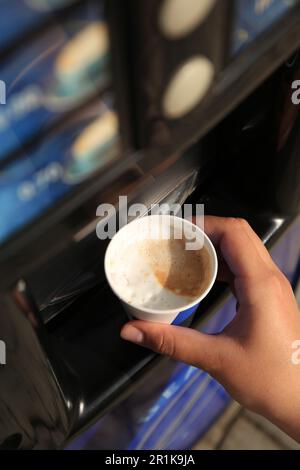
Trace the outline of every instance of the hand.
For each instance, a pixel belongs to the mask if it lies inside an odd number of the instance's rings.
[[[227,281],[237,299],[237,311],[234,319],[219,335],[207,335],[191,329],[175,326],[139,321],[128,322],[123,328],[121,334],[122,338],[144,346],[163,354],[205,370],[218,380],[236,400],[246,407],[266,417],[300,442],[300,367],[292,362],[293,342],[300,339],[300,315],[290,284],[273,261],[266,248],[246,221],[239,219],[206,216],[205,221],[205,230],[217,249],[219,264],[218,280]]]

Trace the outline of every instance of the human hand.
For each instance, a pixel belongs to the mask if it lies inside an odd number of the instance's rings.
[[[219,335],[208,335],[188,328],[141,321],[131,321],[124,326],[121,332],[122,338],[149,348],[157,352],[205,370],[218,380],[236,400],[246,407],[265,416],[300,442],[300,367],[292,363],[292,345],[295,340],[300,339],[300,315],[292,289],[288,281],[275,264],[261,241],[246,221],[239,219],[205,216],[205,230],[215,245],[219,260],[218,279],[229,283],[237,301],[237,312],[232,322]]]

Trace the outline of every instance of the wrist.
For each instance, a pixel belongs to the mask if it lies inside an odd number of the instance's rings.
[[[282,376],[281,383],[267,393],[265,402],[258,407],[257,408],[257,412],[274,424],[287,434],[297,441],[300,442],[300,373],[300,367],[292,366],[296,369],[293,374],[292,378],[285,375]]]

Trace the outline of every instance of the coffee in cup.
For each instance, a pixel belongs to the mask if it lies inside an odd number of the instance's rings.
[[[132,316],[146,320],[172,323],[178,316],[196,309],[199,303],[212,287],[216,276],[217,268],[217,258],[213,246],[208,238],[200,228],[188,221],[177,217],[165,215],[153,215],[138,219],[123,227],[114,237],[108,247],[105,258],[105,270],[108,281],[112,289],[121,300],[126,309]]]

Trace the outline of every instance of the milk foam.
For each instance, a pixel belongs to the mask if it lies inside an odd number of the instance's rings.
[[[184,307],[200,296],[198,291],[194,296],[181,294],[178,288],[179,293],[164,287],[160,281],[154,266],[158,264],[158,257],[160,257],[159,263],[165,270],[167,274],[169,270],[180,270],[182,267],[180,257],[173,259],[175,251],[171,249],[162,241],[156,241],[155,249],[151,241],[138,241],[133,244],[127,245],[122,252],[118,251],[118,257],[112,256],[107,264],[107,268],[112,284],[117,286],[119,296],[128,303],[138,307],[163,310],[179,308]],[[201,282],[201,273],[199,273],[199,282]],[[188,277],[184,282],[189,283]],[[195,252],[192,256],[197,256]]]

